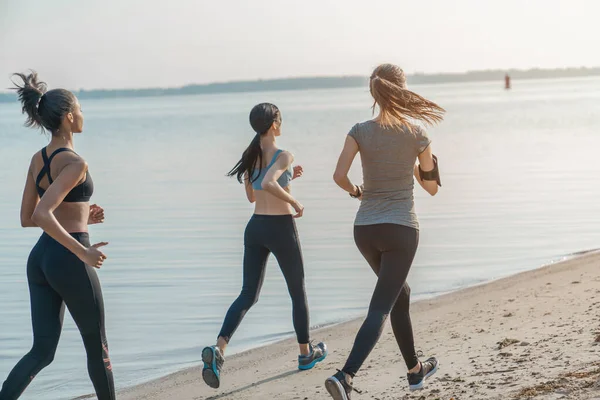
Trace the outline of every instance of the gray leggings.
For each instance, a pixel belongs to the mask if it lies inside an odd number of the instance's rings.
[[[358,248],[378,277],[377,283],[373,293],[367,316],[356,337],[353,347],[343,370],[352,376],[356,374],[380,338],[387,317],[391,314],[391,323],[395,337],[408,369],[414,368],[419,361],[415,351],[412,327],[409,311],[410,299],[410,289],[406,281],[418,245],[419,231],[410,227],[394,224],[375,224],[354,226],[354,237]]]

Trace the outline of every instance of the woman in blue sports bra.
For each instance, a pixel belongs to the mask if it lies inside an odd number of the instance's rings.
[[[203,379],[210,386],[217,389],[220,385],[220,375],[227,344],[246,313],[257,301],[264,278],[267,260],[271,252],[275,255],[285,278],[292,301],[293,309],[293,322],[299,346],[298,368],[302,370],[310,369],[325,358],[328,352],[324,343],[312,345],[309,336],[309,318],[304,281],[304,271],[301,249],[294,219],[302,216],[303,206],[291,195],[289,185],[292,180],[302,175],[302,168],[298,166],[292,169],[293,155],[276,147],[276,138],[281,135],[281,127],[282,121],[279,109],[274,104],[262,103],[252,109],[250,115],[250,123],[256,135],[236,165],[227,175],[236,177],[240,183],[244,183],[247,198],[251,203],[255,203],[255,211],[246,228],[244,238],[243,285],[240,294],[229,309],[218,337],[217,345],[204,348],[202,354],[204,364]]]
[[[52,362],[58,345],[66,305],[80,332],[87,355],[87,366],[98,400],[112,400],[116,398],[104,324],[104,311],[101,287],[95,269],[101,267],[106,257],[99,248],[108,243],[89,244],[88,225],[104,222],[104,211],[99,207],[89,203],[94,188],[87,164],[73,149],[73,134],[83,132],[83,115],[77,98],[69,91],[62,89],[46,90],[46,84],[38,80],[37,74],[33,71],[30,75],[14,74],[22,80],[22,85],[15,84],[23,113],[27,114],[26,126],[39,128],[51,134],[50,144],[34,155],[31,161],[23,194],[21,209],[21,223],[23,227],[40,227],[43,233],[31,252],[27,262],[27,276],[30,296],[33,331],[33,347],[14,367],[3,384],[0,393],[0,400],[15,400],[19,397],[38,373]]]

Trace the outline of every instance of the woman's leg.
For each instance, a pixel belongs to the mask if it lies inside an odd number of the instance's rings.
[[[405,283],[395,304],[391,312],[390,317],[392,328],[397,342],[408,369],[410,371],[418,367],[419,361],[415,350],[413,332],[409,310],[410,304],[410,289],[409,284]]]
[[[418,240],[418,230],[398,225],[388,224],[377,224],[379,225],[360,226],[355,227],[355,238],[360,251],[368,254],[371,259],[379,252],[381,260],[378,275],[378,280],[372,297],[367,316],[356,337],[354,344],[343,371],[352,376],[356,374],[370,353],[379,339],[385,322],[396,302],[406,281],[416,251]]]
[[[390,314],[391,324],[399,347],[409,370],[413,369],[419,362],[414,346],[414,342],[409,311],[410,301],[410,288],[407,282],[405,283]],[[360,240],[356,243],[360,245],[359,249],[366,260],[369,264],[376,275],[378,275],[381,265],[381,252],[372,244],[363,240]]]
[[[298,342],[301,346],[301,354],[305,355],[309,353],[309,314],[305,286],[305,277],[302,253],[294,221],[291,216],[288,218],[283,217],[276,236],[268,245],[277,259],[279,265],[285,279],[292,302],[292,311],[293,323]]]
[[[258,300],[264,280],[266,269],[266,265],[270,252],[264,245],[264,236],[266,231],[263,219],[253,216],[246,227],[244,239],[243,281],[241,293],[230,307],[226,315],[215,346],[205,347],[202,352],[202,359],[204,363],[202,374],[205,383],[213,388],[220,388],[220,375],[224,359],[225,351],[231,337],[235,333],[246,313]]]
[[[243,283],[241,292],[237,298],[230,307],[227,313],[220,332],[218,346],[223,354],[228,342],[240,324],[247,311],[258,301],[259,296],[264,280],[266,269],[266,265],[270,251],[264,247],[259,245],[246,245],[244,253],[243,270]]]
[[[302,253],[298,235],[294,220],[291,215],[279,217],[275,220],[276,224],[272,229],[275,234],[268,240],[268,246],[276,257],[285,279],[292,302],[292,309],[293,323],[299,346],[298,369],[307,370],[312,368],[318,363],[324,360],[327,355],[326,343],[320,342],[314,346],[310,344],[309,323],[309,315],[305,285],[305,279]]]
[[[33,330],[33,345],[30,351],[20,360],[9,374],[0,391],[0,400],[15,400],[20,396],[36,375],[53,361],[60,337],[64,312],[64,304],[60,296],[50,286],[29,282],[31,305],[31,311]]]
[[[88,372],[96,393],[98,400],[114,400],[116,397],[112,372],[112,367],[109,356],[104,324],[105,316],[101,286],[94,268],[84,264],[81,260],[58,243],[55,243],[47,249],[47,262],[43,267],[46,276],[50,284],[62,297],[79,330],[83,340],[87,355]],[[85,245],[90,246],[87,234],[76,234],[76,238]]]
[[[41,269],[41,264],[44,255],[47,237],[42,236],[30,254],[27,265],[27,274],[30,294],[31,312],[33,332],[33,345],[29,353],[21,359],[9,374],[0,391],[0,400],[13,400],[19,397],[37,374],[45,367],[51,363],[54,357],[61,333],[64,313],[64,303],[59,294],[50,287]]]

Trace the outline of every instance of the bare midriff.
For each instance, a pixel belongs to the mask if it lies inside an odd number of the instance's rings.
[[[67,202],[63,202],[55,209],[53,214],[61,226],[69,233],[86,232],[88,231],[89,208],[90,206],[88,202],[75,202],[71,203]]]
[[[294,214],[294,210],[292,206],[288,203],[276,197],[268,192],[264,190],[256,191],[254,192],[255,198],[255,209],[254,213],[261,215],[287,215]],[[290,186],[283,189],[290,193]]]

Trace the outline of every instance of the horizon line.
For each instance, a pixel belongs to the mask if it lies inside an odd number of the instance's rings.
[[[174,86],[120,87],[88,88],[69,89],[77,93],[96,92],[162,90],[168,91],[194,87],[203,87],[220,86],[240,84],[248,84],[264,82],[272,82],[328,79],[368,79],[368,75],[350,74],[345,75],[299,75],[282,77],[246,79],[221,80],[202,83],[190,83]],[[433,77],[454,77],[467,76],[470,74],[480,74],[536,72],[550,72],[586,70],[591,71],[597,70],[600,75],[600,66],[572,66],[568,67],[560,67],[544,68],[540,67],[520,68],[504,68],[476,69],[459,72],[422,72],[416,71],[406,75],[408,80],[412,77],[424,78]],[[0,95],[12,94],[13,92],[11,88],[0,90]]]
[[[221,85],[243,83],[249,83],[271,81],[308,79],[363,78],[367,78],[368,75],[354,74],[344,74],[340,75],[301,75],[285,76],[266,78],[241,79],[225,80],[219,80],[201,83],[195,82],[172,86],[150,86],[142,87],[120,88],[116,87],[110,88],[93,88],[91,89],[81,88],[76,91],[130,90],[163,89],[179,89],[192,86],[200,86]],[[551,67],[545,68],[540,67],[518,68],[501,68],[479,69],[467,70],[459,72],[424,72],[416,71],[406,74],[407,77],[417,76],[421,77],[426,76],[447,76],[466,75],[471,73],[492,72],[503,72],[546,71],[575,70],[588,69],[592,70],[596,69],[600,69],[600,66],[590,66]]]

